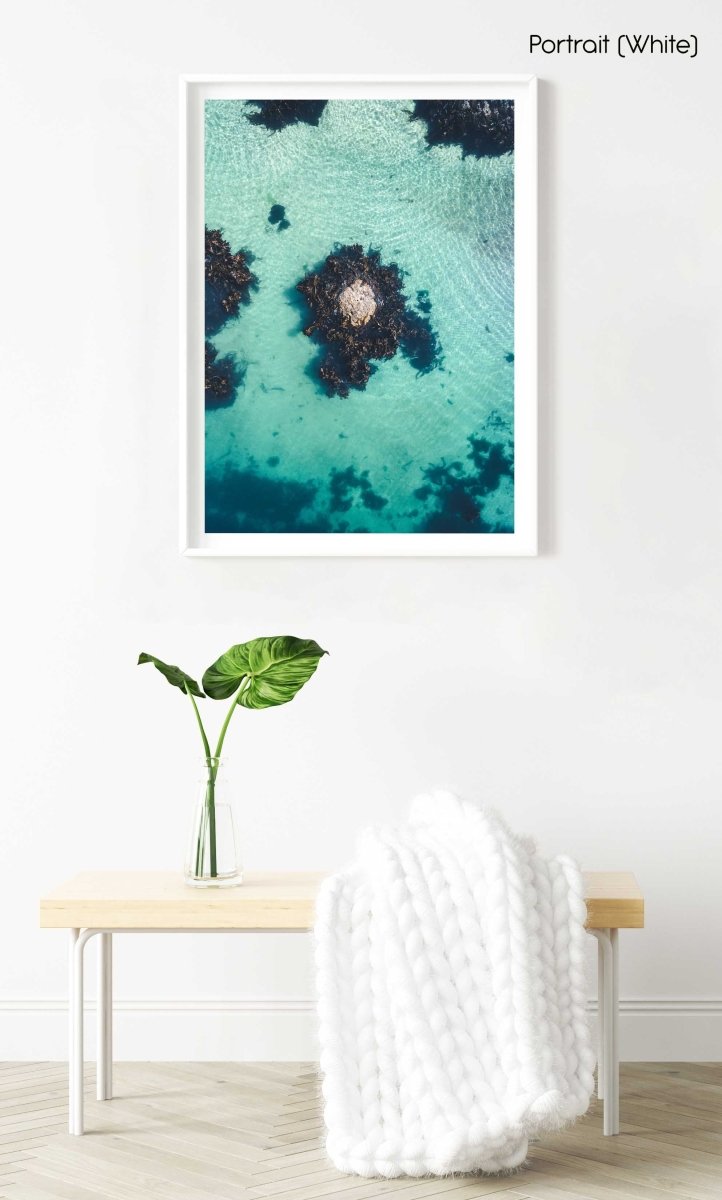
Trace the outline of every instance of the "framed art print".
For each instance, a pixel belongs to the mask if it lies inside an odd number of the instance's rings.
[[[186,77],[182,81],[182,545],[186,553],[221,555],[531,555],[536,553],[536,85],[531,77],[361,78]]]

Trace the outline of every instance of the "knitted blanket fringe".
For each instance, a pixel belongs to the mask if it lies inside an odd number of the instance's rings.
[[[580,871],[568,857],[543,858],[531,840],[514,836],[497,814],[443,791],[414,800],[406,826],[366,831],[359,842],[357,863],[323,882],[317,906],[316,953],[319,1024],[328,1155],[338,1170],[365,1177],[508,1171],[525,1161],[529,1139],[567,1124],[588,1109],[595,1065],[586,1014],[584,903]]]

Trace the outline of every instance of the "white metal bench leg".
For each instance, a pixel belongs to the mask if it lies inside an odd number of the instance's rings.
[[[112,1099],[112,933],[103,931],[99,936],[98,959],[97,1022],[97,1059],[96,1092],[98,1101]]]
[[[70,928],[69,933],[68,992],[69,997],[68,1012],[68,1087],[69,1105],[68,1126],[70,1134],[74,1134],[75,1110],[76,1076],[75,1072],[76,1052],[75,1040],[76,1034],[75,960],[75,951],[80,931],[76,928]],[[81,1068],[81,1088],[82,1086],[82,1066]]]
[[[599,968],[599,1024],[600,1050],[598,1066],[598,1095],[603,1098],[603,1131],[606,1136],[619,1134],[619,1070],[618,1045],[618,929],[601,929],[592,931],[597,939],[599,948],[598,962]]]
[[[87,938],[87,930],[71,930],[70,986],[70,1025],[71,1029],[69,1075],[69,1134],[79,1134],[83,1132],[84,1036],[84,949]]]
[[[614,1074],[613,1079],[613,1127],[610,1132],[615,1135],[620,1133],[620,1092],[619,1069],[619,931],[616,927],[609,930],[612,953],[612,998],[611,1002],[613,1023],[612,1033]]]
[[[605,1013],[604,1008],[604,965],[605,961],[603,947],[601,941],[597,938],[597,964],[598,968],[597,981],[597,1039],[598,1043],[597,1064],[597,1095],[600,1100],[604,1100],[604,1047],[605,1043],[604,1026]]]
[[[84,1132],[84,953],[86,942],[98,931],[90,929],[70,929],[69,983],[69,1134],[79,1135]]]

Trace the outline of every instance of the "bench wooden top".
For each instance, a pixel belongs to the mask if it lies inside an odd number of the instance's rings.
[[[198,889],[187,886],[179,872],[139,871],[82,872],[40,900],[40,926],[46,928],[74,928],[148,930],[271,930],[304,931],[313,927],[316,892],[324,872],[247,872],[242,886],[228,889]],[[642,928],[644,924],[644,898],[633,874],[626,872],[584,872],[588,928]]]

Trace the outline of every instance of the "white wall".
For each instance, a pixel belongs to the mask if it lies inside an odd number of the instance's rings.
[[[494,802],[550,851],[569,850],[587,867],[634,868],[647,893],[648,928],[622,938],[625,1056],[719,1058],[722,1045],[720,723],[720,230],[718,16],[709,2],[662,0],[588,7],[564,0],[487,5],[467,0],[363,4],[178,0],[29,0],[6,11],[0,77],[3,134],[2,273],[4,756],[0,867],[0,1057],[63,1056],[66,939],[36,927],[39,893],[81,868],[179,866],[198,751],[190,713],[161,680],[133,665],[142,648],[198,671],[232,642],[271,631],[313,636],[331,651],[311,685],[289,708],[237,717],[228,758],[243,780],[240,802],[246,863],[259,867],[332,867],[349,855],[359,825],[401,813],[414,791],[439,782]],[[242,72],[531,72],[541,75],[541,556],[533,560],[190,560],[177,554],[177,75]],[[309,953],[305,938],[118,939],[119,1053],[129,1057],[295,1057],[313,1053]],[[697,60],[530,60],[527,35],[612,32],[697,32],[702,50]]]

